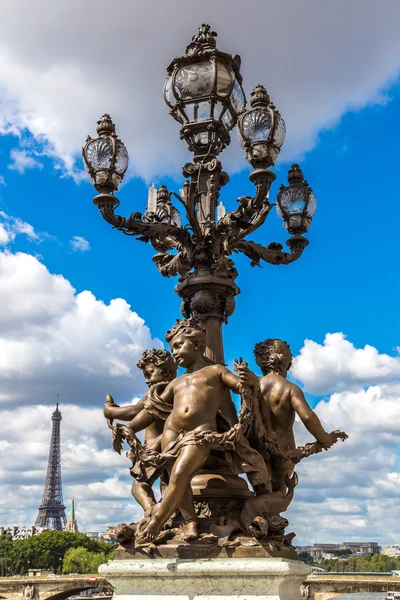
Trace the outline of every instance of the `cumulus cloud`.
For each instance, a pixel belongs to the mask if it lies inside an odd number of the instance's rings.
[[[184,143],[180,142],[176,123],[170,118],[162,97],[165,67],[174,56],[181,54],[201,23],[211,21],[211,26],[219,32],[218,44],[221,49],[242,55],[242,67],[247,95],[258,82],[265,83],[287,122],[289,134],[282,157],[292,159],[314,146],[320,130],[334,125],[344,112],[388,100],[384,90],[398,74],[400,63],[397,23],[400,16],[400,4],[394,0],[387,0],[382,7],[372,0],[364,0],[361,11],[359,2],[342,0],[329,4],[311,0],[301,2],[267,3],[262,0],[250,0],[244,9],[230,0],[194,2],[175,1],[171,4],[153,0],[143,3],[121,0],[118,5],[118,36],[110,40],[109,6],[104,0],[88,0],[84,3],[60,0],[52,10],[46,0],[16,0],[3,7],[0,32],[1,131],[21,135],[28,130],[61,169],[76,173],[75,159],[88,133],[93,133],[96,121],[103,112],[110,112],[131,154],[131,172],[148,178],[159,177],[170,171],[177,174],[182,163],[188,161]],[[246,164],[235,140],[227,153],[229,168]],[[171,13],[186,17],[171,19]]]
[[[4,177],[0,175],[0,185],[6,185],[6,182]]]
[[[80,404],[101,402],[106,392],[114,393],[124,399],[132,398],[143,386],[143,377],[135,365],[144,349],[162,345],[160,341],[152,339],[149,329],[124,299],[118,298],[106,304],[99,300],[89,291],[77,293],[68,281],[60,275],[51,274],[39,260],[28,254],[2,252],[0,256],[0,302],[2,306],[0,317],[0,404],[52,402],[59,391],[70,401],[76,399]]]
[[[13,149],[10,153],[10,157],[12,161],[8,166],[9,169],[17,171],[20,174],[24,174],[27,169],[31,169],[36,168],[43,169],[43,164],[28,151],[24,150]]]
[[[400,438],[400,383],[398,359],[380,353],[374,348],[356,349],[341,333],[327,335],[323,347],[307,339],[295,362],[297,375],[309,389],[329,390],[348,385],[348,389],[334,393],[320,402],[315,409],[327,430],[342,429],[348,433],[349,439],[344,443],[339,443],[326,453],[321,454],[302,462],[297,468],[300,480],[295,499],[288,512],[292,525],[297,532],[299,544],[327,541],[340,542],[344,540],[369,539],[383,543],[398,543],[400,529],[397,516],[400,510],[400,467],[399,460]],[[297,441],[301,443],[311,440],[301,423],[296,423]],[[378,385],[367,385],[371,380],[385,382]],[[311,383],[313,376],[319,384],[314,388]],[[356,381],[357,389],[350,389]]]
[[[74,252],[86,252],[90,250],[91,249],[90,244],[84,237],[80,236],[75,236],[70,240],[70,244]]]
[[[311,340],[306,340],[298,356],[294,359],[291,374],[297,379],[301,381],[307,391],[320,395],[352,387],[364,387],[368,385],[395,380],[400,377],[400,355],[392,356],[381,354],[374,346],[367,345],[363,348],[356,348],[346,337],[343,333],[328,333],[325,338],[323,344],[319,344]]]
[[[100,407],[87,408],[70,404],[61,405],[62,416],[61,429],[63,496],[67,508],[74,497],[77,504],[77,516],[81,530],[104,530],[108,524],[132,519],[139,516],[139,509],[130,496],[131,479],[128,469],[130,463],[126,457],[117,455],[111,448],[111,437]],[[0,411],[0,420],[8,425],[0,432],[0,483],[2,492],[0,499],[0,524],[34,524],[42,497],[46,473],[51,430],[52,407],[40,405]]]

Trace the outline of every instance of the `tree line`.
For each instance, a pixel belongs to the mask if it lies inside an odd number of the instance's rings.
[[[326,559],[318,563],[314,563],[312,557],[306,552],[299,553],[299,558],[308,564],[320,567],[330,572],[390,572],[394,570],[400,570],[400,557],[391,557],[384,555],[377,555],[362,557],[350,556],[345,559]]]
[[[113,558],[113,551],[110,544],[99,542],[88,537],[84,534],[61,531],[44,531],[43,533],[24,539],[14,539],[9,535],[0,535],[0,576],[25,575],[31,568],[50,570],[60,574],[77,573],[82,574],[97,573],[98,566]]]

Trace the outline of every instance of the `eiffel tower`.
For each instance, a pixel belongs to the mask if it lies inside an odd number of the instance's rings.
[[[61,475],[60,429],[60,425],[62,416],[57,403],[56,408],[52,415],[52,431],[47,471],[46,479],[42,501],[34,527],[46,528],[50,530],[64,530],[66,524],[65,507],[63,503]]]

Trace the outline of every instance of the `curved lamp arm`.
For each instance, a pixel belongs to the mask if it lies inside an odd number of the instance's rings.
[[[277,265],[292,263],[300,257],[304,249],[309,243],[307,239],[301,236],[293,236],[286,242],[290,249],[290,252],[283,252],[283,248],[281,244],[273,242],[266,247],[251,241],[240,241],[235,244],[232,250],[237,252],[241,252],[251,259],[251,266],[260,266],[260,260]]]
[[[237,209],[226,214],[219,222],[216,228],[221,232],[229,230],[230,244],[233,249],[235,243],[242,239],[260,227],[265,221],[271,209],[275,205],[269,203],[267,198],[270,187],[275,179],[276,175],[267,169],[257,169],[250,174],[249,179],[256,185],[256,192],[254,197],[242,197],[238,198],[239,206]]]
[[[98,208],[104,219],[115,228],[121,230],[125,235],[137,236],[140,241],[162,242],[167,243],[168,246],[177,248],[181,245],[186,245],[191,244],[190,234],[187,230],[168,223],[146,222],[141,220],[141,214],[137,212],[133,214],[127,219],[114,213],[115,209],[119,206],[119,201],[115,196],[108,194],[100,194],[94,198],[93,202]]]

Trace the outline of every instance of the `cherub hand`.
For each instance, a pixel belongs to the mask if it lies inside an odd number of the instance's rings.
[[[247,366],[243,366],[239,365],[237,372],[239,380],[241,384],[250,387],[254,387],[259,385],[259,381],[257,375],[250,370]]]
[[[324,435],[319,437],[318,441],[322,446],[325,450],[328,450],[332,445],[336,443],[337,439],[338,439],[334,432],[330,433],[325,432],[325,434]]]
[[[105,418],[110,419],[112,419],[114,415],[113,414],[112,407],[119,407],[114,401],[112,396],[108,393],[106,396],[106,401],[104,405],[103,411]]]

